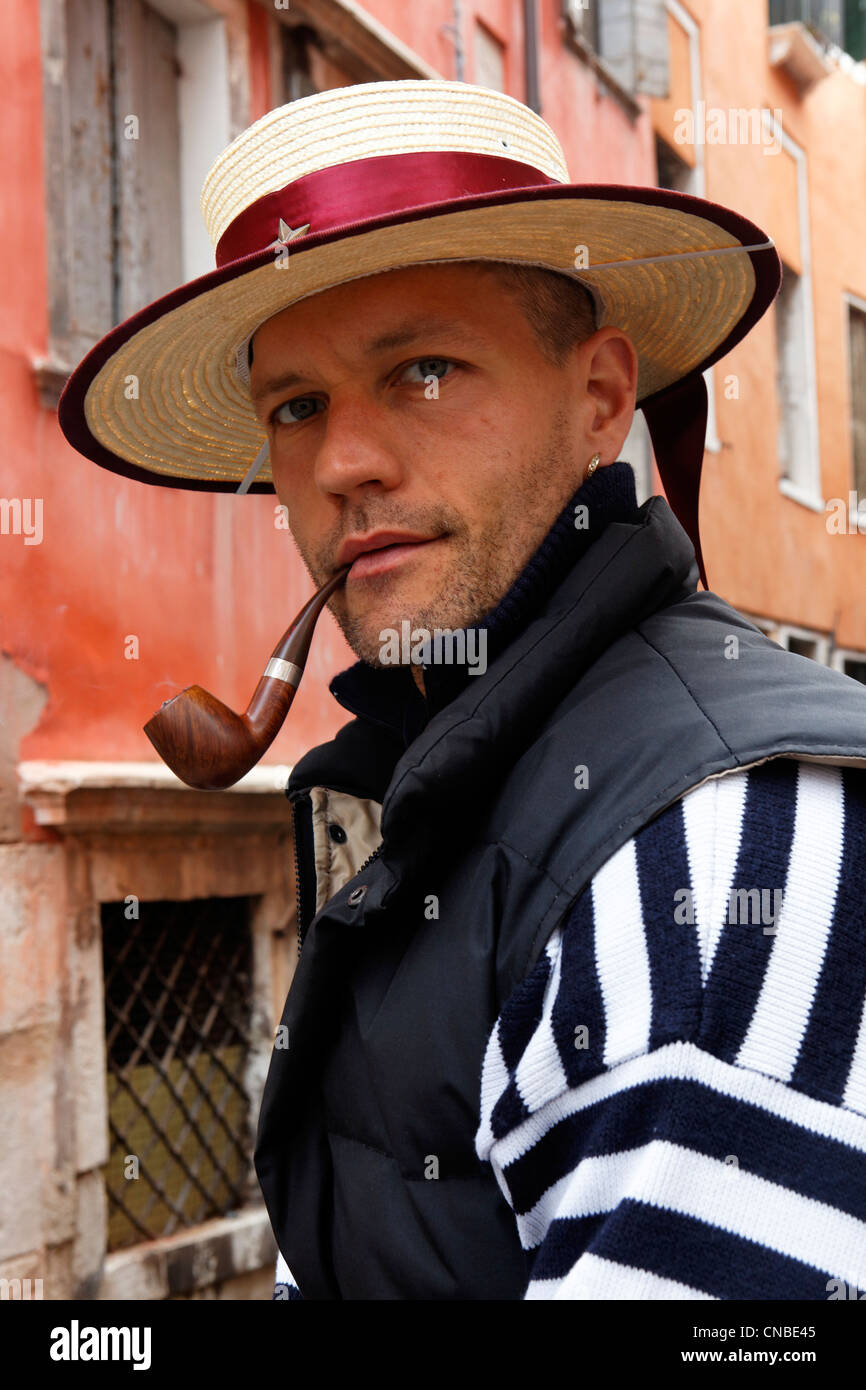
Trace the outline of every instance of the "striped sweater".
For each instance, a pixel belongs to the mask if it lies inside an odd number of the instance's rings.
[[[479,1081],[478,1157],[489,1164],[514,1216],[527,1261],[526,1299],[825,1299],[866,1288],[866,771],[782,758],[706,781],[657,816],[602,865],[548,943],[534,970],[507,1001],[490,1035]],[[278,1257],[274,1298],[301,1298],[283,1256]]]

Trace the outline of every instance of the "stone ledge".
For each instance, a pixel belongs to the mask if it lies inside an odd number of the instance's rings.
[[[73,368],[69,365],[53,359],[34,358],[31,364],[41,407],[48,410],[57,410],[60,397]]]
[[[116,787],[168,789],[186,792],[191,790],[164,763],[155,761],[36,760],[18,762],[17,771],[22,789],[61,792],[87,787],[112,788]],[[291,770],[288,765],[260,763],[229,789],[228,793],[247,792],[283,791],[277,785],[277,774],[285,773],[286,781]],[[223,793],[206,792],[209,797]]]
[[[246,1208],[233,1217],[218,1218],[174,1235],[147,1242],[106,1256],[96,1300],[155,1301],[189,1294],[275,1265],[277,1251],[267,1212],[263,1205]]]
[[[292,768],[285,764],[259,765],[232,787],[222,791],[198,791],[188,787],[164,764],[153,762],[21,761],[17,766],[20,799],[32,809],[36,824],[71,834],[96,831],[105,833],[154,832],[183,828],[185,832],[286,830],[291,818],[284,790]]]

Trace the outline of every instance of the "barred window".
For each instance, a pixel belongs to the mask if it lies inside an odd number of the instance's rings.
[[[245,1074],[249,1060],[252,989],[251,897],[102,904],[102,925],[109,1133],[109,1157],[104,1173],[108,1202],[108,1250],[114,1250],[174,1232],[243,1207],[251,1195],[253,1134]]]

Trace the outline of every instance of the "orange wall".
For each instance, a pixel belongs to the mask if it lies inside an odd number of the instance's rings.
[[[705,456],[701,498],[701,532],[710,585],[739,608],[832,633],[838,646],[866,650],[866,536],[827,534],[826,517],[785,497],[778,489],[775,309],[770,309],[749,335],[714,369],[721,452]],[[768,65],[767,6],[754,0],[731,0],[723,6],[710,0],[689,0],[688,9],[700,26],[703,97],[708,107],[780,109],[783,128],[807,153],[821,475],[824,499],[846,497],[853,487],[844,289],[866,298],[866,88],[839,71],[821,81],[801,101],[791,81]],[[781,256],[799,270],[799,229],[793,161],[787,154],[765,155],[759,146],[705,145],[706,197],[738,209],[774,237]],[[660,132],[668,134],[671,104],[653,102],[653,118]],[[724,377],[731,372],[739,376],[739,400],[724,398]],[[680,89],[685,78],[675,66],[674,81]]]

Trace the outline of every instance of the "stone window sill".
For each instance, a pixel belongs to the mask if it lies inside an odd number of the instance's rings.
[[[100,1301],[157,1301],[193,1293],[266,1268],[275,1268],[276,1245],[264,1205],[242,1209],[234,1216],[215,1219],[171,1236],[164,1237],[106,1255],[96,1298]]]

